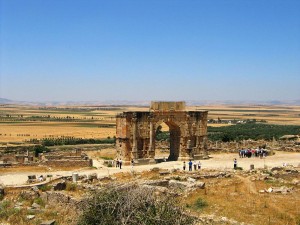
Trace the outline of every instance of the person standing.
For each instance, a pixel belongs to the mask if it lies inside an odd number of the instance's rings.
[[[192,171],[192,166],[193,164],[191,160],[190,160],[188,164],[189,164],[189,171]]]
[[[186,166],[186,162],[184,160],[183,165],[183,169],[185,172]]]
[[[237,160],[238,159],[234,158],[234,169],[238,168],[237,167]]]
[[[198,170],[202,169],[201,168],[201,163],[202,162],[198,161]]]
[[[194,165],[194,169],[196,172],[197,168],[197,162],[195,160],[193,164]]]
[[[119,160],[119,166],[121,170],[122,164],[122,159]]]

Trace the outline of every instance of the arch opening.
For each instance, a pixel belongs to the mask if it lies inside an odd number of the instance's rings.
[[[169,161],[175,161],[178,159],[180,150],[180,137],[181,135],[179,125],[178,127],[175,123],[169,122],[162,122],[156,126],[155,139],[155,155],[159,158],[163,158],[168,160]]]

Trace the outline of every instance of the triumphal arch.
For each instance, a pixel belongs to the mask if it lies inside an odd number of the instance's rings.
[[[124,112],[116,116],[116,147],[118,155],[117,157],[121,158],[125,161],[131,161],[132,159],[136,162],[154,162],[155,156],[155,146],[156,142],[155,138],[156,134],[155,133],[159,125],[164,123],[169,127],[170,135],[170,154],[167,160],[179,160],[200,159],[207,156],[207,119],[208,111],[186,111],[185,106],[185,102],[151,102],[151,106],[149,111],[138,111]]]

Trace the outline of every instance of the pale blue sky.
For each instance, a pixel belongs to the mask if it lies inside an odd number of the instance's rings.
[[[1,43],[0,74],[0,97],[16,100],[35,101],[59,101],[72,100],[76,101],[113,100],[287,100],[300,99],[300,0],[218,0],[149,0],[129,0],[125,1],[107,0],[0,0],[0,39]]]

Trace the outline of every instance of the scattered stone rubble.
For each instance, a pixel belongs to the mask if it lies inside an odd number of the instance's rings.
[[[216,224],[220,225],[224,224],[229,225],[252,225],[243,222],[239,222],[235,220],[227,218],[228,217],[221,217],[213,215],[202,215],[198,218],[199,222],[198,221],[197,225],[212,225]]]
[[[258,193],[273,194],[288,194],[294,191],[294,186],[300,186],[299,175],[300,168],[296,167],[289,166],[285,167],[275,167],[268,169],[258,169],[246,171],[221,171],[205,170],[193,172],[187,172],[175,170],[162,170],[158,168],[151,169],[151,171],[157,173],[159,179],[151,180],[143,180],[139,174],[132,174],[133,181],[126,183],[120,182],[116,177],[110,176],[98,177],[96,173],[92,173],[88,175],[79,175],[76,189],[83,190],[86,194],[90,191],[96,190],[111,186],[121,188],[119,189],[127,188],[131,185],[140,185],[145,188],[154,189],[156,194],[164,194],[172,196],[187,196],[188,193],[198,189],[205,189],[206,185],[206,179],[224,179],[235,176],[235,174],[241,175],[245,177],[249,177],[251,181],[259,181],[268,180],[283,183],[283,185],[278,187],[273,185],[263,190],[259,190]],[[88,194],[77,198],[73,197],[69,193],[65,191],[68,182],[73,181],[71,176],[52,183],[52,190],[43,192],[36,187],[21,192],[20,196],[25,199],[29,199],[33,200],[40,197],[46,205],[45,208],[52,205],[60,205],[79,212],[83,211]],[[213,215],[200,215],[198,225],[219,224],[242,225],[246,225],[245,223],[241,223],[226,217],[220,217]],[[27,217],[28,221],[35,218],[30,216],[37,212],[41,212],[46,209],[36,203],[34,203],[26,209],[31,213]],[[16,209],[24,209],[23,202],[18,202],[14,205]],[[290,179],[282,179],[286,176]],[[0,188],[0,194],[3,189]]]

